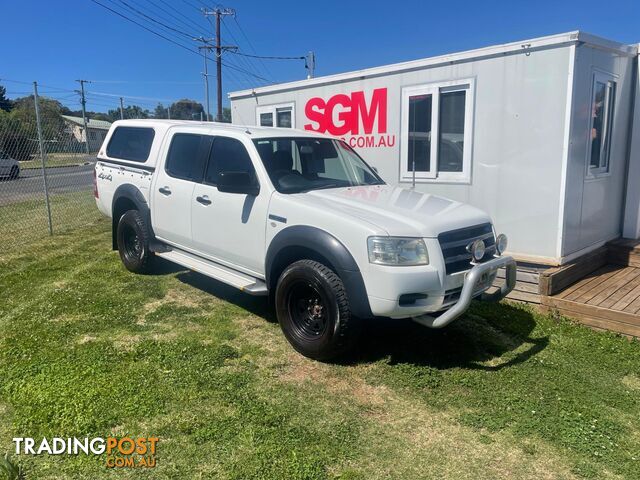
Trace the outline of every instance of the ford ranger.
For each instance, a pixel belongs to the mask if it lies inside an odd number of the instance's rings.
[[[503,254],[508,244],[504,234],[496,235],[490,217],[477,208],[441,197],[389,185],[344,141],[311,132],[282,128],[244,127],[221,124],[163,120],[127,120],[114,122],[99,152],[95,169],[95,195],[98,209],[112,219],[112,243],[127,270],[138,273],[152,273],[155,258],[163,258],[254,295],[270,295],[284,336],[299,353],[315,359],[329,360],[348,351],[361,327],[372,317],[411,318],[428,327],[441,328],[466,311],[472,299],[497,300],[505,296],[515,285],[516,265],[512,258]],[[505,280],[499,288],[492,287],[499,268],[505,268]]]

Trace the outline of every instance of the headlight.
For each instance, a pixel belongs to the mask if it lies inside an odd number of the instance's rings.
[[[496,239],[496,248],[498,255],[501,255],[506,251],[508,242],[507,236],[504,234],[499,234]]]
[[[391,237],[369,237],[367,241],[369,259],[370,263],[385,265],[397,265],[404,266],[427,265],[429,261],[427,249],[423,240],[419,238]]]
[[[485,254],[486,247],[484,241],[480,239],[476,240],[467,247],[467,249],[472,256],[474,261],[478,262],[481,261]]]

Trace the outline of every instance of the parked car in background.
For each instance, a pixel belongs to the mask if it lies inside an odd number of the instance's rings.
[[[19,162],[8,155],[4,152],[0,151],[0,178],[15,179],[19,177],[20,173],[20,169]]]

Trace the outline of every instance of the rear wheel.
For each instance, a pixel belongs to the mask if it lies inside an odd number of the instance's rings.
[[[277,316],[285,337],[298,352],[305,356],[318,360],[330,360],[345,354],[353,344],[357,334],[357,319],[351,315],[347,296],[343,283],[336,273],[321,263],[310,260],[300,260],[287,267],[278,280],[275,297]]]
[[[121,260],[125,267],[131,272],[144,274],[152,272],[155,255],[149,248],[149,243],[150,237],[146,223],[141,214],[136,210],[129,210],[120,218],[117,228],[117,245]]]

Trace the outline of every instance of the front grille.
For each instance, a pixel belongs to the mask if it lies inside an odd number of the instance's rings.
[[[446,265],[446,272],[448,275],[467,270],[471,268],[472,255],[467,250],[467,246],[478,239],[483,240],[486,246],[485,254],[480,263],[490,260],[495,255],[495,239],[492,226],[489,222],[481,225],[473,226],[442,233],[438,237]]]

